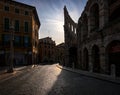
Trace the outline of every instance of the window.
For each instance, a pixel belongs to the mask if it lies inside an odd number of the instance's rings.
[[[25,11],[25,15],[29,15],[28,11]]]
[[[9,11],[9,7],[7,6],[5,6],[4,9],[5,11]]]
[[[24,46],[26,47],[31,46],[30,39],[28,36],[25,36],[24,39]]]
[[[19,9],[17,7],[15,10],[15,13],[19,14]]]
[[[46,48],[45,50],[45,56],[46,54]]]
[[[28,22],[23,23],[26,25],[24,25],[25,29],[25,32],[28,32]]]
[[[28,47],[28,43],[29,43],[28,37],[24,37],[24,46],[27,47]]]
[[[47,48],[46,44],[45,47],[46,48]]]
[[[14,39],[14,45],[16,46],[20,46],[21,44],[20,45],[21,41],[20,43],[21,39],[20,36],[15,36]]]
[[[18,33],[19,29],[19,20],[15,20],[15,31],[17,31]]]
[[[3,41],[4,45],[10,45],[10,40],[11,36],[9,35],[3,35]]]
[[[4,28],[5,30],[9,30],[9,18],[5,18],[4,21]]]

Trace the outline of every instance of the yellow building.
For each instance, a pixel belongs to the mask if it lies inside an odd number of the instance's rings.
[[[10,0],[0,0],[0,66],[5,65],[9,65],[10,60],[11,56],[10,52],[11,50],[10,46],[11,40],[11,34],[13,31],[13,38],[14,60],[14,64],[18,65],[22,65],[35,64],[37,60],[38,52],[38,32],[40,25],[40,23],[36,9],[34,6],[27,5],[22,3]]]

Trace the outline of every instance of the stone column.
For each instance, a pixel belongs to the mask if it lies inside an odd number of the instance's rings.
[[[111,76],[114,77],[116,76],[116,69],[115,64],[111,64]]]
[[[79,47],[78,52],[78,60],[79,68],[82,69],[82,65],[81,58],[82,60],[81,56],[82,58],[81,53],[81,49]]]
[[[88,16],[88,37],[90,37],[90,27],[91,29],[90,24],[90,16]]]
[[[89,71],[92,72],[93,72],[93,66],[92,59],[92,55],[91,51],[92,53],[91,49],[88,51],[89,55],[88,53],[89,57]]]
[[[106,9],[107,5],[105,6],[104,4],[104,6],[100,8],[99,15],[100,26],[99,24],[100,29],[102,29],[108,21],[108,17],[109,13],[107,7]]]
[[[93,15],[89,13],[88,20],[88,36],[89,38],[91,34],[91,30],[94,28],[95,24],[95,20],[94,16],[91,16]]]
[[[75,27],[73,25],[73,31],[75,34]]]
[[[106,69],[105,56],[105,47],[102,46],[100,49],[100,72],[104,74],[106,73]]]
[[[83,33],[84,35],[83,24],[81,27],[81,41],[83,41]]]

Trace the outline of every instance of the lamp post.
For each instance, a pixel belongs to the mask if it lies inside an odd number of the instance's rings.
[[[11,33],[10,42],[10,62],[7,72],[11,73],[11,72],[15,71],[13,69],[14,55],[14,49],[13,45],[14,37],[14,25],[12,20],[10,28]]]

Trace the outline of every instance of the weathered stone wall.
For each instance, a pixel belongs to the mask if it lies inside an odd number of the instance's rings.
[[[65,33],[64,31],[65,39],[65,58],[66,56],[65,61],[65,65],[68,66],[73,67],[74,63],[71,63],[70,58],[70,51],[69,53],[70,49],[70,48],[75,47],[77,47],[77,40],[76,42],[77,38],[76,32],[77,26],[77,24],[73,21],[69,15],[66,7],[64,7],[64,23],[65,21],[64,25],[64,29]]]
[[[80,18],[79,17],[77,32],[78,53],[78,62],[82,70],[83,69],[88,70],[92,72],[105,73],[109,74],[119,72],[120,74],[119,70],[114,70],[117,72],[112,72],[112,69],[119,68],[120,65],[116,65],[116,63],[111,63],[107,61],[111,59],[109,59],[106,57],[110,55],[107,53],[109,44],[113,42],[113,43],[117,43],[116,47],[118,47],[118,51],[116,52],[118,59],[120,56],[120,46],[119,48],[120,42],[120,18],[120,14],[118,11],[118,10],[120,7],[120,1],[118,0],[114,1],[100,0],[88,0],[88,1],[82,14]],[[84,49],[89,53],[86,55],[88,59],[85,59]],[[88,64],[88,67],[86,69],[86,65],[85,64]],[[114,64],[113,68],[111,69],[112,64]],[[95,70],[95,68],[99,69],[100,70]],[[97,62],[99,63],[94,63],[94,61]],[[110,18],[113,20],[111,22]],[[86,62],[85,60],[88,60],[87,63]],[[98,58],[96,57],[97,55],[98,57]],[[109,3],[112,2],[111,4]],[[113,18],[110,17],[115,17]],[[94,47],[95,45],[95,49]],[[95,13],[92,13],[93,12]],[[95,17],[96,16],[98,17]],[[120,64],[120,61],[119,62]],[[115,67],[116,66],[118,67]]]
[[[66,7],[64,8],[65,22],[64,26],[65,34],[65,45],[66,53],[65,51],[66,57],[66,64],[70,64],[70,54],[69,49],[74,46],[75,47],[77,47],[77,67],[79,67],[81,69],[86,70],[92,72],[100,73],[109,74],[113,76],[120,76],[120,52],[120,11],[119,13],[120,7],[120,0],[88,0],[84,10],[83,11],[78,21],[78,25],[77,23],[76,25],[69,15],[67,10]],[[72,27],[71,29],[72,24],[76,29],[77,27],[76,32],[72,32]],[[73,68],[73,66],[75,64],[71,64]]]

